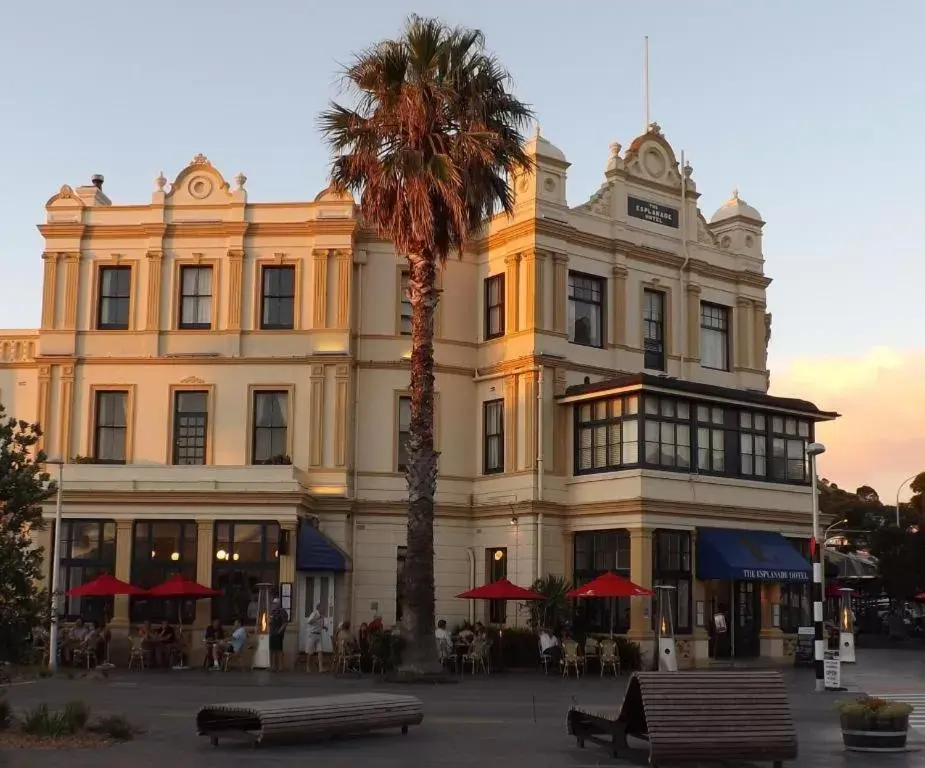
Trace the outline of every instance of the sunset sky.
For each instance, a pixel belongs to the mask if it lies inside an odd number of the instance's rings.
[[[921,254],[921,138],[925,133],[925,47],[921,43],[925,6],[920,0],[894,0],[885,13],[866,2],[780,0],[771,3],[712,0],[707,3],[585,3],[570,11],[560,0],[535,0],[529,5],[482,0],[419,0],[413,4],[364,0],[341,4],[270,0],[259,5],[239,0],[161,0],[157,3],[89,4],[51,0],[19,5],[5,20],[0,66],[7,75],[0,84],[0,249],[7,292],[0,306],[0,327],[35,327],[39,321],[42,241],[34,226],[44,218],[43,203],[65,183],[76,186],[103,172],[108,196],[118,203],[147,203],[160,170],[171,179],[200,151],[229,178],[246,172],[250,197],[256,201],[312,199],[325,185],[327,155],[316,130],[316,115],[338,91],[338,64],[379,39],[395,35],[410,10],[479,28],[514,77],[516,93],[534,106],[544,133],[570,160],[567,195],[572,206],[585,202],[601,183],[611,141],[628,145],[643,129],[643,37],[650,35],[651,112],[675,150],[689,158],[707,219],[735,188],[765,217],[765,272],[775,279],[767,298],[774,317],[772,392],[808,398],[845,416],[819,432],[828,449],[820,464],[824,474],[845,488],[871,483],[887,501],[903,479],[925,467],[925,410],[920,393],[925,366],[921,296],[925,267]]]

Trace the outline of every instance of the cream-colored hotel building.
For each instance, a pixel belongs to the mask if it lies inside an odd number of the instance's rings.
[[[711,656],[792,656],[796,627],[811,622],[806,551],[810,533],[811,495],[804,446],[813,439],[815,423],[836,417],[805,401],[768,396],[767,345],[770,333],[760,213],[735,194],[708,220],[700,213],[695,181],[655,124],[626,149],[613,144],[601,187],[587,203],[566,205],[567,159],[539,133],[529,143],[537,170],[514,180],[516,214],[493,219],[467,252],[445,264],[436,328],[437,442],[441,454],[435,530],[437,610],[439,618],[521,621],[514,606],[471,605],[454,595],[503,575],[524,586],[549,573],[579,583],[612,569],[643,585],[671,585],[681,663],[708,663]],[[64,459],[60,586],[65,591],[105,571],[146,587],[178,572],[222,590],[223,598],[184,607],[185,620],[202,627],[210,617],[253,619],[255,584],[273,583],[293,615],[292,647],[313,604],[323,602],[333,620],[395,622],[406,533],[406,489],[402,468],[408,413],[410,307],[405,296],[404,260],[360,216],[354,201],[324,190],[311,202],[249,202],[243,174],[230,182],[201,154],[170,182],[160,174],[148,205],[113,205],[99,176],[86,186],[64,186],[46,203],[41,329],[0,334],[0,398],[13,416],[42,423],[47,454]],[[584,629],[623,633],[652,648],[651,601],[585,601],[575,619]],[[66,620],[110,614],[116,630],[169,610],[160,604],[67,598],[61,609]],[[727,632],[714,632],[717,612],[728,616]]]

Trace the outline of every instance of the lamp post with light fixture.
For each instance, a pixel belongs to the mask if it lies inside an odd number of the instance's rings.
[[[909,483],[915,480],[919,476],[917,474],[907,478],[901,483],[896,492],[896,516],[895,516],[897,528],[900,528],[900,494],[903,488]]]
[[[56,459],[46,459],[46,464],[52,464],[58,466],[58,477],[56,497],[55,520],[50,554],[51,580],[51,609],[49,635],[49,654],[48,665],[49,671],[53,674],[58,671],[58,632],[59,612],[58,597],[59,599],[60,566],[59,562],[60,554],[59,546],[61,537],[62,516],[63,508],[63,467],[65,463],[62,458]]]
[[[818,456],[825,452],[825,445],[814,442],[806,446],[806,454],[809,459],[812,499],[813,561],[813,598],[815,690],[820,692],[825,690],[824,667],[823,584],[823,553],[824,543],[820,529],[819,504],[816,461]]]

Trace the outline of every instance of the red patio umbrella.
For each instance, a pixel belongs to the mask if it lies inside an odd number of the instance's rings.
[[[533,591],[515,585],[505,577],[495,582],[472,589],[458,595],[458,599],[476,599],[506,601],[529,600],[546,600],[545,596]]]
[[[158,598],[184,600],[197,600],[222,595],[221,591],[210,588],[188,579],[178,573],[173,576],[166,581],[144,592],[146,596]],[[182,635],[182,612],[178,606],[178,623]],[[182,659],[179,668],[185,669]]]
[[[568,592],[567,596],[573,598],[607,598],[612,599],[628,597],[651,597],[654,593],[653,591],[635,584],[629,580],[612,572],[607,572],[585,584]],[[613,627],[615,609],[612,603],[611,608],[611,637],[613,634]]]
[[[108,574],[103,574],[98,577],[68,591],[66,596],[99,597],[109,597],[119,595],[139,595],[144,594],[145,590],[118,579]]]
[[[842,591],[846,587],[841,587],[835,584],[830,584],[826,586],[826,591],[825,598],[841,598]],[[851,590],[852,594],[855,590]]]

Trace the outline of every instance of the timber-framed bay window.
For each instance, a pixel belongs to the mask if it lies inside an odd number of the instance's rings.
[[[630,535],[626,529],[576,532],[574,536],[574,562],[573,585],[578,587],[609,571],[630,578]],[[624,633],[629,630],[630,616],[630,598],[611,599],[588,599],[575,601],[575,621],[588,632],[609,632]]]
[[[67,592],[104,574],[115,575],[116,545],[116,526],[113,520],[84,519],[63,521],[59,543],[59,591],[66,596],[59,601],[59,617],[67,621],[72,621],[81,618],[99,623],[112,617],[113,597],[66,597]],[[51,537],[55,536],[54,525]]]
[[[670,586],[669,596],[676,632],[680,634],[689,634],[692,630],[691,609],[692,589],[691,532],[659,529],[653,533],[653,586]],[[655,618],[653,611],[653,623]]]
[[[806,485],[809,481],[806,445],[813,440],[814,422],[810,419],[761,410],[753,405],[701,400],[676,394],[638,392],[630,394],[614,395],[574,402],[574,475],[580,475],[636,468],[645,468]]]
[[[198,528],[196,522],[184,521],[135,522],[132,552],[131,583],[145,589],[153,587],[178,574],[192,581],[196,581]],[[166,619],[176,622],[178,609],[184,624],[190,625],[195,619],[195,601],[182,601],[178,607],[177,601],[147,598],[142,596],[130,598],[130,618],[133,623]]]
[[[219,619],[226,625],[239,618],[245,625],[254,625],[257,614],[257,584],[270,583],[275,591],[279,582],[279,544],[280,528],[277,522],[244,522],[216,521],[214,528],[212,587],[223,594],[212,600],[212,614],[214,619]]]

